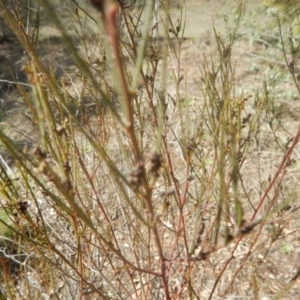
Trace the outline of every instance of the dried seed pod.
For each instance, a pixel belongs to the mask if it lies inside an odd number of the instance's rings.
[[[28,205],[27,201],[20,201],[18,202],[19,208],[19,212],[20,210],[21,214],[25,215],[27,211]]]
[[[105,5],[107,1],[105,0],[90,0],[91,4],[102,13],[104,13]]]
[[[118,2],[123,9],[132,8],[134,5],[136,1],[137,0],[118,0]]]
[[[157,153],[153,153],[150,158],[151,165],[150,167],[150,171],[153,172],[153,173],[158,175],[158,172],[162,165],[162,155]]]
[[[69,161],[65,161],[63,165],[63,167],[66,172],[70,172],[71,168],[70,163],[69,165]]]
[[[47,156],[47,154],[42,151],[40,147],[37,147],[33,152],[33,153],[37,158],[39,160],[45,159]]]
[[[63,185],[66,190],[70,192],[70,190],[71,192],[73,187],[72,186],[72,182],[70,180],[66,180],[62,182]]]
[[[105,7],[109,1],[110,0],[90,0],[91,4],[102,13],[104,13]],[[136,1],[137,0],[117,0],[117,1],[122,9],[132,8],[134,5]]]
[[[143,174],[144,163],[142,162],[140,162],[131,173],[130,176],[130,183],[137,188],[141,183]]]

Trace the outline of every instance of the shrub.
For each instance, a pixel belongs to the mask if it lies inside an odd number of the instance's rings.
[[[185,44],[185,1],[181,2],[179,20],[173,20],[168,0],[161,8],[159,38],[153,35],[155,28],[152,23],[153,8],[151,2],[146,2],[137,10],[119,9],[114,1],[92,2],[107,4],[105,11],[101,5],[102,17],[82,4],[71,1],[61,11],[61,3],[48,1],[25,12],[36,11],[36,21],[29,32],[23,13],[18,5],[0,3],[2,14],[30,58],[23,68],[30,86],[17,85],[27,108],[26,114],[32,122],[36,138],[35,149],[19,149],[11,139],[1,131],[0,140],[15,161],[15,167],[2,166],[1,189],[3,197],[0,204],[11,222],[1,219],[1,223],[13,232],[11,241],[16,253],[26,257],[17,260],[19,270],[14,283],[11,272],[3,272],[1,287],[3,295],[8,298],[40,299],[44,298],[77,299],[96,297],[103,299],[191,299],[203,297],[211,300],[219,283],[224,296],[237,287],[236,279],[243,270],[247,274],[248,263],[262,244],[269,242],[271,246],[280,236],[280,231],[291,215],[288,211],[298,196],[298,191],[285,190],[283,183],[295,163],[292,153],[299,139],[300,130],[284,144],[278,140],[285,127],[280,122],[280,108],[271,96],[269,82],[264,82],[261,90],[251,95],[237,92],[232,54],[240,15],[234,27],[228,26],[227,37],[222,37],[215,31],[217,58],[205,57],[201,69],[201,101],[191,98],[186,91],[188,80],[182,70],[182,48]],[[72,57],[73,66],[58,74],[52,65],[45,65],[39,51],[48,38],[39,39],[39,22],[51,21],[57,27],[56,36],[48,37],[54,45],[62,40]],[[266,174],[259,166],[262,162],[261,147],[272,147],[278,145],[281,158],[273,175]],[[258,281],[255,273],[251,273],[252,283],[245,287],[258,299]],[[252,198],[251,170],[257,178],[254,188],[257,199]],[[247,247],[242,256],[234,261],[234,255],[242,247]],[[266,139],[262,132],[267,124],[272,141]],[[289,69],[298,88],[297,75],[294,66]],[[266,233],[267,223],[273,223],[273,234]],[[291,286],[287,285],[279,294],[285,293]]]

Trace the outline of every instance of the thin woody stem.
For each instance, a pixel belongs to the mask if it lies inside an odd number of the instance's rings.
[[[124,67],[119,48],[119,38],[116,24],[118,8],[114,3],[108,2],[105,11],[105,27],[113,53],[121,87],[121,91],[124,98],[124,105],[126,112],[126,121],[125,128],[131,142],[136,163],[142,167],[141,181],[144,189],[144,198],[151,225],[151,228],[154,235],[154,239],[156,244],[160,261],[161,271],[161,275],[166,295],[166,299],[171,299],[168,285],[167,272],[164,254],[156,224],[156,220],[152,203],[152,190],[149,185],[145,168],[143,163],[143,158],[140,151],[134,129],[134,119],[132,105],[132,100],[133,96],[129,89],[124,70]]]

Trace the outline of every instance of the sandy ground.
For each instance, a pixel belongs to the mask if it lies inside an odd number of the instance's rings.
[[[226,38],[228,28],[234,29],[238,13],[237,8],[240,1],[234,0],[214,0],[208,1],[186,0],[186,9],[185,36],[187,40],[184,44],[182,54],[182,72],[186,74],[189,92],[190,96],[199,97],[199,87],[201,77],[199,69],[203,62],[204,55],[216,54],[216,45],[214,31]],[[261,36],[268,35],[272,38],[272,32],[265,30],[269,20],[264,18],[266,13],[260,9],[261,0],[246,1],[241,23],[238,29],[233,55],[236,65],[236,77],[239,91],[244,90],[244,94],[251,93],[259,84],[269,63],[284,65],[283,55],[280,61],[272,60],[272,54],[265,58],[259,54],[267,48],[268,39],[264,40]],[[2,79],[1,83],[0,97],[1,101],[0,105],[2,126],[12,139],[16,139],[22,148],[32,137],[32,128],[29,122],[24,118],[25,108],[22,104],[22,100],[16,92],[16,86],[13,82],[14,80],[26,84],[26,76],[21,70],[28,58],[10,31],[5,25],[0,33],[0,70]],[[50,63],[56,72],[57,76],[61,76],[65,70],[72,68],[72,60],[62,43],[54,26],[44,26],[40,28],[41,35],[47,34],[51,35],[51,39],[42,43],[41,53],[46,67]],[[180,13],[177,5],[172,11],[172,17],[175,23]],[[20,125],[22,128],[20,133]]]

